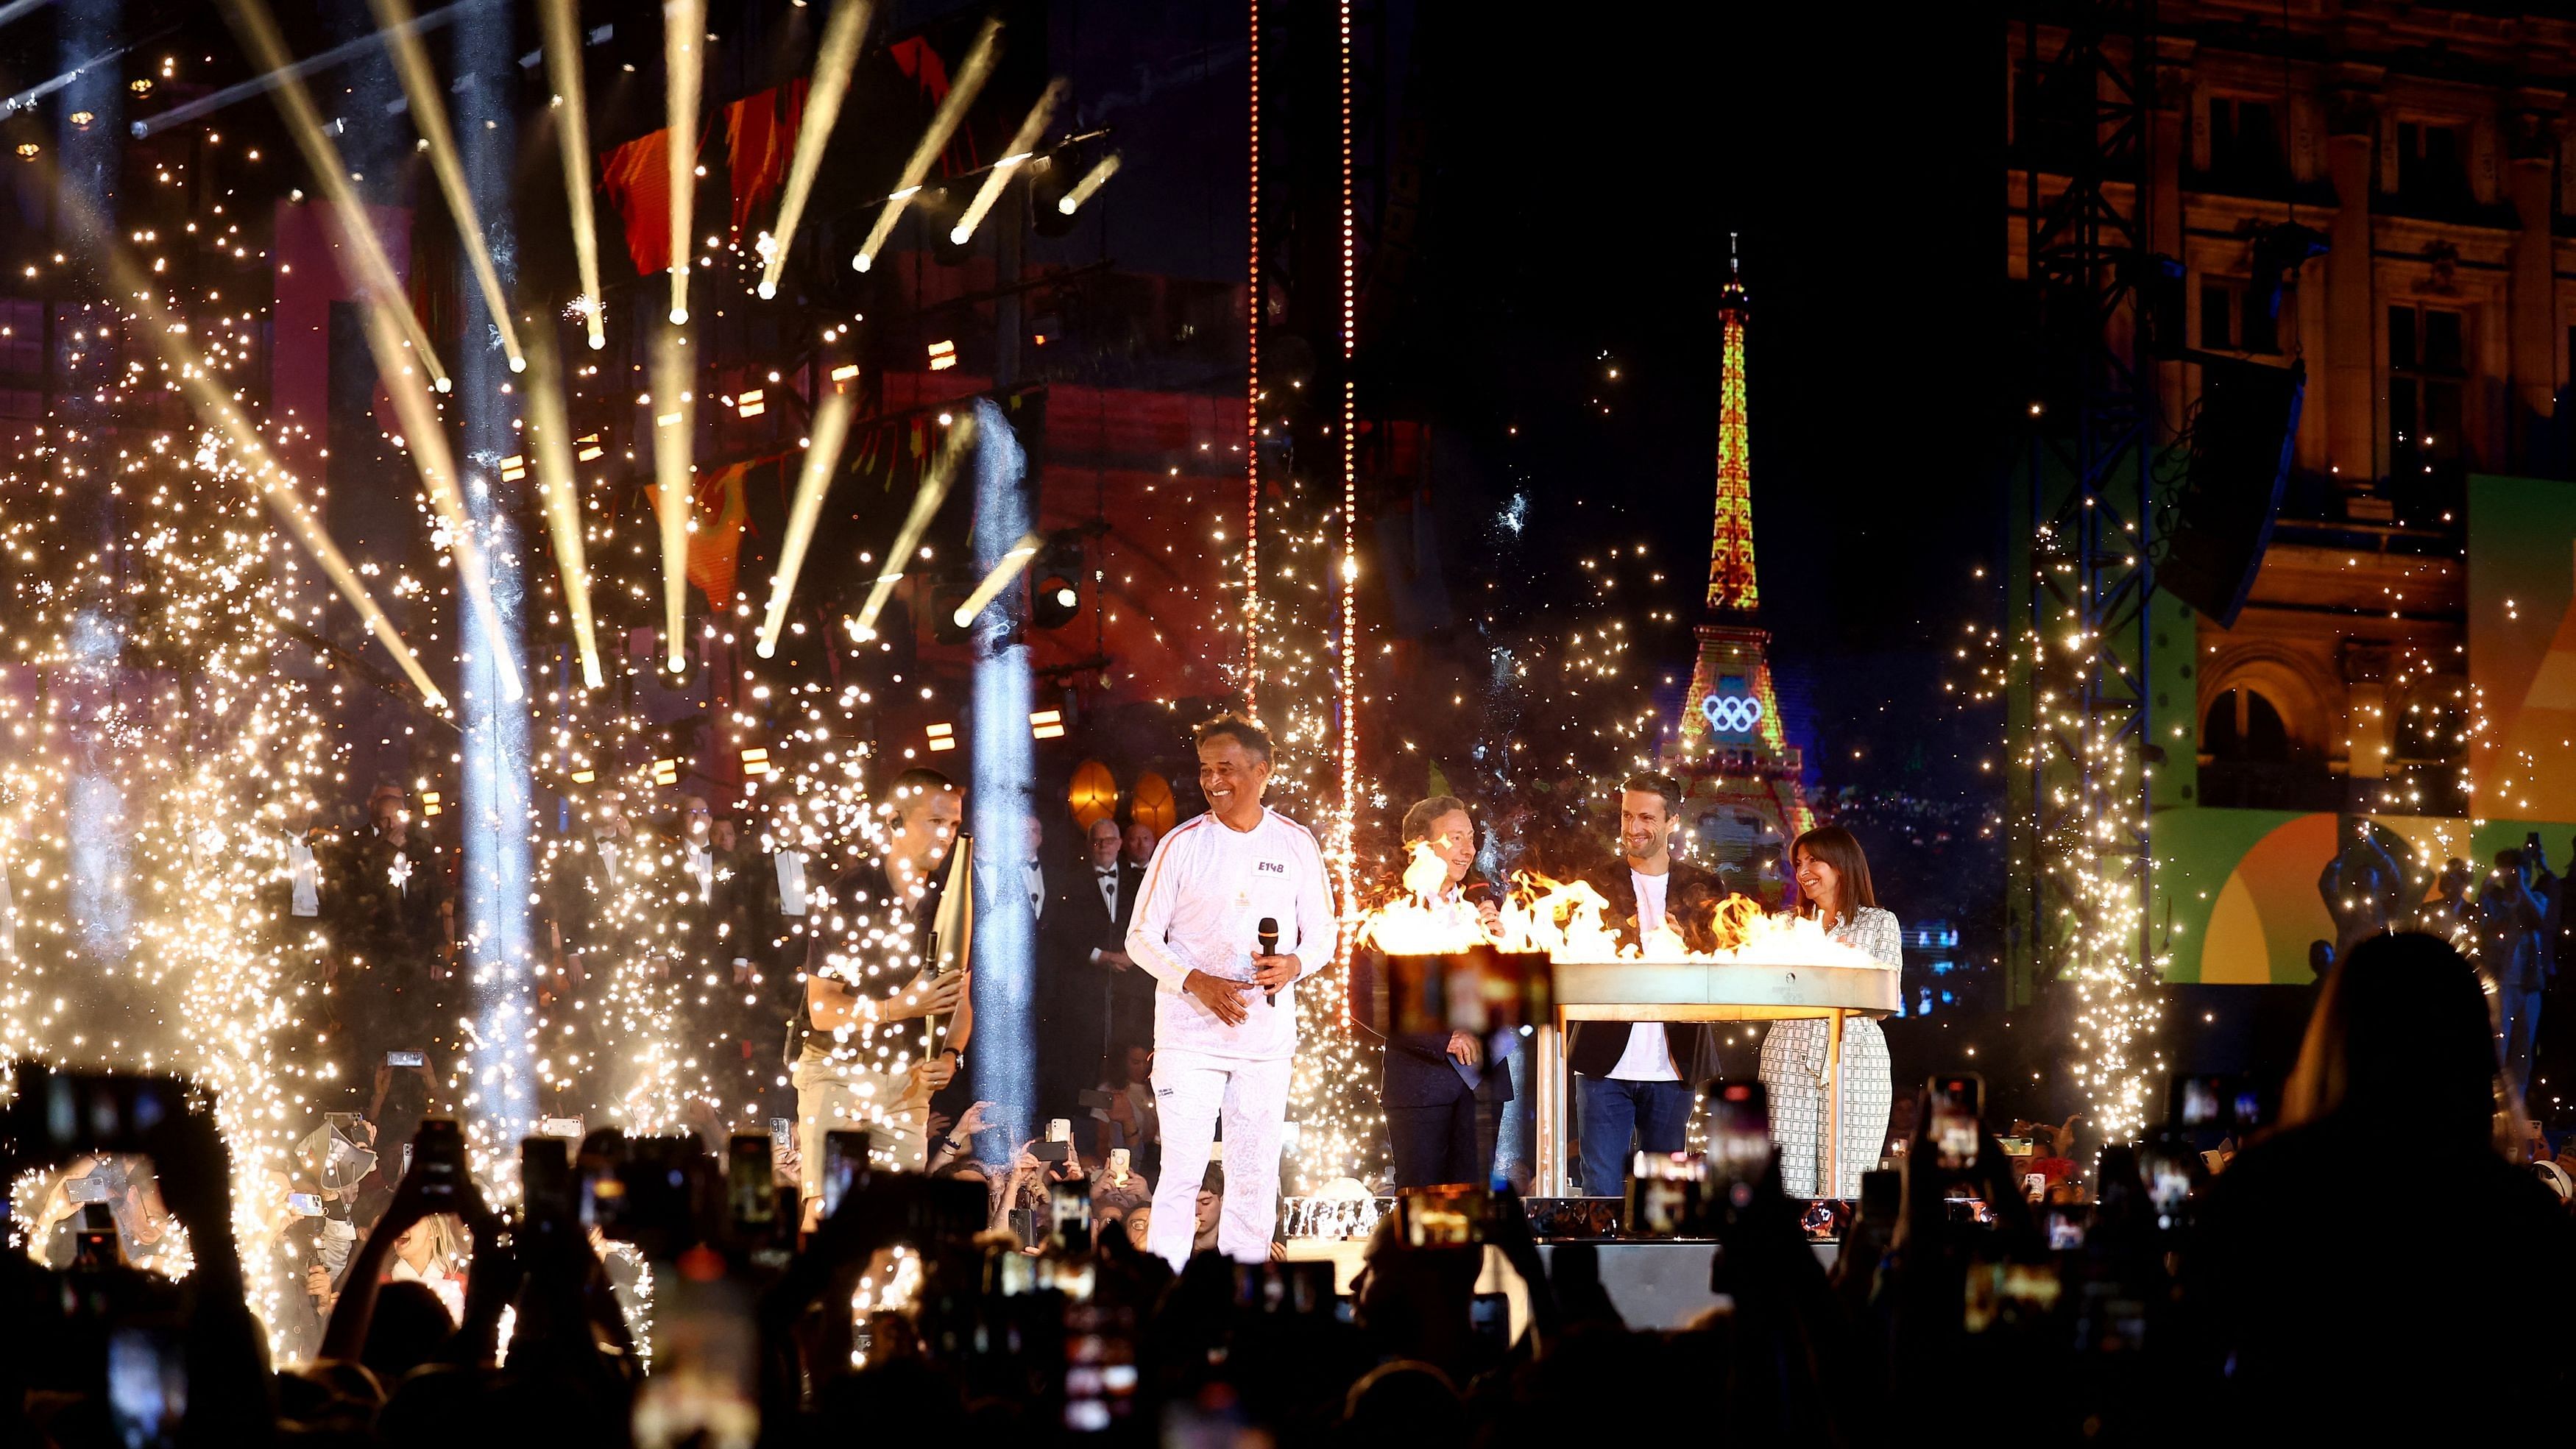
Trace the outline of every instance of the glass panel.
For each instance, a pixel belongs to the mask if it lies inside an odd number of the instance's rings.
[[[2391,367],[2399,369],[2412,369],[2416,364],[2416,313],[2412,307],[2392,307],[2389,311],[2389,346]]]
[[[2397,378],[2392,384],[2390,395],[2390,420],[2392,444],[2400,451],[2420,445],[2418,426],[2417,383],[2412,378]]]
[[[2268,354],[2277,352],[2277,320],[2255,304],[2253,297],[2249,294],[2240,298],[2243,314],[2240,329],[2240,347],[2246,352]]]
[[[2429,370],[2456,372],[2463,371],[2463,319],[2460,313],[2427,309],[2423,315],[2423,338],[2424,366]]]
[[[2229,290],[2219,283],[2204,281],[2201,288],[2200,342],[2205,349],[2231,349],[2234,345],[2230,321],[2231,310]]]
[[[2459,383],[2445,381],[2428,381],[2424,383],[2424,446],[2438,459],[2456,459],[2464,455],[2462,389]]]

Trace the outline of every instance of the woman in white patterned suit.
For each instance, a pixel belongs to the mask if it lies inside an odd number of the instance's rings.
[[[1827,1117],[1824,1074],[1829,1025],[1823,1020],[1788,1020],[1772,1025],[1763,1044],[1759,1072],[1768,1096],[1773,1140],[1780,1154],[1783,1189],[1789,1197],[1859,1197],[1861,1173],[1876,1167],[1882,1155],[1892,1096],[1890,1060],[1883,1031],[1876,1021],[1854,1017],[1845,1022],[1841,1059],[1843,1077],[1837,1183],[1831,1191],[1819,1185],[1821,1145]],[[1876,906],[1865,855],[1856,839],[1840,826],[1823,826],[1804,833],[1793,844],[1790,857],[1799,889],[1802,914],[1821,921],[1831,938],[1860,950],[1891,971],[1902,966],[1898,918]]]

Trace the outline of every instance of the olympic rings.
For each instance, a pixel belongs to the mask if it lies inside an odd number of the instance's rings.
[[[1711,694],[1701,700],[1701,711],[1717,733],[1724,735],[1744,735],[1752,733],[1764,716],[1764,706],[1758,698],[1749,695],[1723,696]]]

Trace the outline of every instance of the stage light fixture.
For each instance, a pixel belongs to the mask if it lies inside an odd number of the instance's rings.
[[[1078,616],[1081,582],[1087,569],[1083,532],[1077,529],[1064,529],[1050,534],[1036,562],[1031,566],[1032,588],[1030,626],[1039,629],[1054,629],[1071,622]]]
[[[987,18],[927,128],[908,159],[897,188],[889,196],[863,244],[851,260],[854,271],[868,272],[889,238],[905,207],[919,192],[934,163],[946,147],[975,98],[992,73],[997,57],[1001,25],[999,20]]]
[[[1024,535],[1002,554],[993,567],[953,612],[952,621],[959,630],[969,629],[977,618],[1016,578],[1043,546],[1041,537],[1033,532]]]
[[[949,236],[951,242],[962,246],[969,241],[978,225],[993,207],[1014,172],[1034,155],[1037,143],[1069,88],[1069,82],[1060,76],[1050,82],[1025,117],[1001,158],[993,164]]]
[[[935,723],[928,726],[925,732],[927,747],[934,752],[948,751],[956,748],[953,725],[948,723]]]
[[[1047,709],[1030,712],[1029,719],[1033,739],[1040,740],[1063,737],[1066,732],[1061,710]]]
[[[756,290],[763,299],[774,297],[830,135],[846,97],[857,55],[873,9],[868,0],[840,0],[827,22],[814,65],[777,222],[765,241],[763,274]]]

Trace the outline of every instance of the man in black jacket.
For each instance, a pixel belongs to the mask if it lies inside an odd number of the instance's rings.
[[[1582,1023],[1571,1031],[1567,1062],[1574,1073],[1584,1193],[1611,1197],[1623,1193],[1632,1139],[1639,1150],[1662,1153],[1684,1151],[1694,1084],[1717,1073],[1715,1034],[1706,1023]],[[1623,782],[1620,833],[1623,860],[1585,878],[1608,903],[1607,922],[1625,948],[1664,930],[1686,935],[1726,893],[1711,871],[1671,858],[1670,844],[1683,794],[1682,784],[1667,774],[1639,774]]]
[[[1043,1024],[1039,1056],[1048,1069],[1039,1085],[1046,1115],[1072,1115],[1076,1095],[1103,1077],[1113,1042],[1152,1040],[1154,980],[1136,967],[1123,946],[1141,889],[1143,870],[1121,859],[1121,834],[1114,818],[1103,816],[1086,831],[1084,865],[1077,869],[1056,872],[1056,891],[1042,918],[1045,949],[1038,1003]]]
[[[1493,1143],[1479,1127],[1478,1103],[1508,1103],[1514,1094],[1507,1064],[1483,1061],[1484,1045],[1472,1032],[1386,1034],[1379,1101],[1388,1125],[1393,1183],[1397,1188],[1452,1183],[1489,1184]],[[1418,845],[1430,845],[1448,867],[1441,899],[1464,899],[1476,853],[1476,834],[1467,804],[1453,796],[1433,796],[1410,807],[1401,828],[1407,855]],[[1353,1002],[1374,997],[1382,953],[1365,944],[1354,950]],[[1490,926],[1499,911],[1495,895],[1486,892],[1476,906]]]

